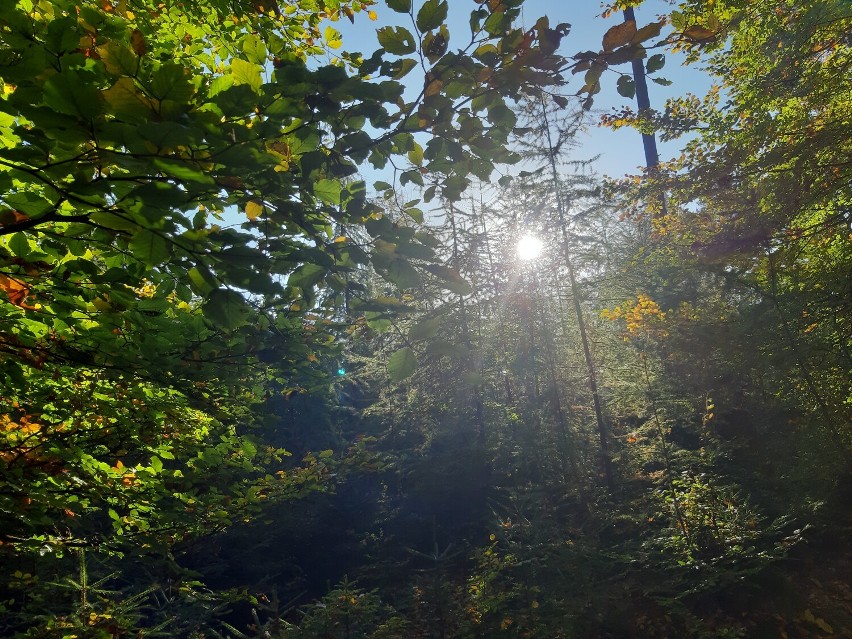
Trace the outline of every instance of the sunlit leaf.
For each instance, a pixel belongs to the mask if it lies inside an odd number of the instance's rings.
[[[417,28],[422,32],[430,31],[439,27],[446,21],[448,12],[448,2],[445,0],[427,0],[421,7],[417,14],[416,20]]]
[[[416,42],[414,36],[406,29],[402,27],[384,27],[377,30],[377,35],[379,43],[384,49],[390,53],[397,55],[404,55],[412,53],[416,50]]]
[[[618,25],[611,27],[605,34],[602,41],[602,46],[604,51],[611,51],[618,47],[628,44],[637,34],[637,29],[635,21],[630,20]]]

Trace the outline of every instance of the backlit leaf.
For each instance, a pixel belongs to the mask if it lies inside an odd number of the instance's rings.
[[[211,292],[203,308],[204,316],[218,326],[227,330],[232,330],[245,324],[248,320],[250,310],[244,298],[237,292],[226,289],[218,288]]]
[[[428,318],[417,323],[409,330],[408,335],[409,339],[417,341],[418,340],[425,340],[434,337],[441,328],[443,321],[441,317],[436,317],[434,318]]]
[[[321,179],[316,182],[313,187],[314,193],[318,199],[327,204],[339,205],[341,201],[341,196],[342,186],[339,181],[330,179]]]
[[[441,265],[430,264],[423,267],[427,271],[440,278],[442,286],[460,295],[467,295],[472,293],[472,287],[457,271],[449,267]]]
[[[422,278],[419,272],[405,260],[400,258],[396,258],[390,262],[387,272],[387,278],[401,288],[419,288],[422,284]]]
[[[418,29],[422,32],[430,31],[439,27],[446,21],[448,12],[448,2],[445,0],[427,0],[422,6],[417,14],[416,22]]]
[[[411,0],[385,0],[388,7],[397,12],[404,13],[408,13],[411,9]]]
[[[156,266],[161,264],[168,260],[171,250],[170,243],[160,234],[147,229],[137,232],[131,239],[129,246],[135,257],[144,263],[149,266]]]
[[[260,202],[256,200],[250,200],[246,205],[245,210],[246,216],[250,221],[254,221],[263,213],[264,209],[264,205]]]
[[[400,381],[409,377],[416,371],[418,364],[417,358],[411,348],[405,347],[394,352],[388,359],[387,368],[390,378],[395,381]]]
[[[404,55],[412,53],[416,50],[416,42],[414,36],[406,29],[402,27],[384,27],[377,30],[377,37],[380,45],[388,52],[397,55]]]

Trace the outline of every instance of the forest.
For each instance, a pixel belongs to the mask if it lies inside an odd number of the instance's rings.
[[[601,3],[596,50],[580,50],[573,25],[532,15],[520,0],[6,0],[0,3],[0,636],[21,639],[481,639],[838,639],[852,636],[852,7],[848,0],[672,0],[652,19],[640,0]],[[600,177],[582,144],[586,130],[625,128],[648,162],[629,177]],[[708,81],[708,92],[694,94],[666,77],[681,61]],[[676,88],[676,98],[650,104],[648,83]]]

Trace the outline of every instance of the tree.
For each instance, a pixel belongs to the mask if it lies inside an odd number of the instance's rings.
[[[78,567],[102,560],[107,575],[124,554],[157,554],[165,559],[159,574],[172,570],[171,554],[177,546],[246,517],[261,503],[325,488],[331,473],[331,453],[306,458],[301,468],[286,467],[283,450],[263,445],[256,408],[266,392],[304,392],[328,380],[324,372],[339,355],[349,322],[359,313],[403,310],[399,299],[370,300],[351,273],[368,264],[401,287],[431,271],[437,279],[458,277],[437,265],[430,234],[390,222],[354,175],[360,163],[401,165],[400,184],[434,175],[444,198],[458,198],[471,175],[488,176],[496,163],[514,159],[500,146],[512,125],[504,101],[531,83],[560,82],[542,35],[513,28],[520,1],[475,9],[468,48],[448,51],[447,2],[429,0],[415,11],[410,2],[389,1],[390,8],[409,15],[417,37],[404,26],[378,30],[379,49],[370,57],[342,53],[330,63],[320,57],[342,47],[334,20],[373,17],[369,1],[271,3],[192,0],[186,2],[23,0],[0,7],[0,203],[0,396],[2,400],[2,548],[13,570],[35,560],[43,584],[62,577],[73,549]],[[43,598],[26,601],[5,595],[13,630],[23,628]],[[68,622],[104,629],[114,623],[105,616],[86,617],[89,604],[77,602],[61,613]],[[407,102],[401,79],[418,67],[424,90]],[[472,126],[482,114],[489,126]]]

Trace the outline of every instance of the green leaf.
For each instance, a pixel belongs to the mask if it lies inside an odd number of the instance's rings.
[[[665,78],[660,78],[656,77],[658,78],[651,78],[652,81],[657,84],[663,86],[668,86],[672,85],[672,81]]]
[[[483,29],[490,35],[500,35],[506,31],[510,23],[510,18],[508,18],[505,12],[493,12],[488,18],[483,25]]]
[[[417,14],[416,22],[418,29],[422,32],[430,31],[439,27],[446,21],[448,12],[448,2],[445,0],[427,0],[420,9]]]
[[[188,272],[189,283],[192,289],[196,294],[205,296],[212,292],[217,286],[217,282],[215,278],[206,267],[193,267]]]
[[[262,85],[262,76],[261,78],[262,67],[258,64],[238,59],[234,59],[231,63],[231,72],[237,85],[247,85],[257,93]]]
[[[153,75],[150,88],[153,95],[161,101],[169,100],[181,103],[188,101],[194,93],[194,88],[189,80],[188,69],[182,65],[169,62],[161,65]]]
[[[218,288],[211,292],[203,308],[204,316],[214,324],[226,330],[232,330],[246,324],[250,315],[250,310],[243,296],[232,290]]]
[[[377,30],[378,43],[389,53],[397,55],[404,55],[412,53],[416,50],[416,42],[414,36],[406,29],[402,27],[384,27]]]
[[[55,208],[54,204],[49,200],[33,192],[16,192],[18,193],[4,194],[3,198],[8,205],[30,218],[36,219],[51,211]]]
[[[391,261],[387,271],[387,278],[401,288],[419,288],[423,284],[421,274],[404,259],[398,258]]]
[[[439,357],[445,356],[454,359],[458,359],[467,357],[468,353],[466,348],[460,344],[456,344],[442,340],[432,340],[427,345],[426,350],[428,354]]]
[[[424,214],[421,209],[412,207],[404,210],[405,213],[413,220],[419,224],[424,224]]]
[[[633,98],[635,95],[635,81],[630,77],[622,74],[617,81],[617,90],[619,94],[627,98]]]
[[[257,448],[254,443],[247,439],[243,438],[240,443],[240,446],[243,452],[248,459],[253,459],[257,454]]]
[[[99,211],[90,215],[89,219],[94,223],[105,228],[113,230],[134,232],[139,230],[139,225],[126,217],[107,212]]]
[[[155,473],[160,473],[163,469],[163,462],[156,456],[151,457],[151,467]]]
[[[388,374],[393,381],[400,381],[409,377],[415,372],[418,365],[417,359],[412,349],[407,347],[395,351],[388,360],[387,365]]]
[[[299,287],[303,289],[311,287],[321,282],[326,273],[326,268],[320,265],[311,263],[306,263],[297,268],[288,276],[287,285]]]
[[[387,6],[393,10],[400,13],[408,13],[411,9],[411,0],[386,0]]]
[[[12,234],[8,241],[8,246],[16,257],[26,257],[30,252],[30,247],[29,242],[25,233],[19,233],[21,232]]]
[[[120,77],[113,86],[102,93],[103,97],[111,112],[118,120],[133,122],[144,120],[152,114],[152,102],[138,88],[131,77]]]
[[[152,162],[153,165],[167,175],[183,182],[194,182],[201,185],[212,186],[216,185],[214,178],[208,173],[193,164],[189,161],[174,160],[163,158],[155,158]]]
[[[420,186],[424,186],[424,181],[423,176],[419,169],[412,169],[402,173],[400,176],[400,185],[404,186],[409,183],[413,183]]]
[[[417,166],[422,166],[424,158],[424,151],[421,145],[415,141],[413,144],[414,146],[412,150],[408,152],[408,158],[411,163]]]
[[[429,339],[435,336],[442,326],[442,317],[434,317],[436,318],[426,319],[421,321],[415,325],[409,330],[408,335],[409,339],[416,341]]]
[[[365,313],[365,319],[369,328],[370,328],[378,333],[384,333],[391,329],[392,323],[388,318],[387,320],[385,313],[373,311],[369,311]]]
[[[257,36],[253,34],[248,34],[244,39],[242,43],[242,49],[245,54],[248,61],[260,65],[266,64],[268,53],[265,43]]]
[[[102,100],[101,95],[89,75],[68,70],[51,76],[44,84],[44,101],[47,106],[58,112],[88,120],[97,116],[102,112]]]
[[[417,66],[416,60],[409,58],[404,58],[392,64],[398,64],[398,68],[393,72],[391,76],[394,80],[398,80],[404,77],[413,69]]]
[[[655,54],[649,58],[646,64],[646,69],[648,73],[653,73],[661,69],[665,66],[665,56],[662,54]]]
[[[170,244],[162,235],[146,229],[140,231],[133,235],[129,244],[129,247],[135,257],[147,265],[152,267],[164,263],[170,256],[171,248]]]
[[[341,196],[342,186],[339,181],[330,179],[321,179],[316,182],[313,187],[314,193],[318,199],[327,204],[335,205],[339,205],[341,201]]]
[[[140,65],[139,59],[130,48],[119,42],[112,40],[102,46],[98,47],[98,53],[108,72],[117,76],[134,76]]]
[[[422,267],[442,280],[442,285],[449,290],[460,295],[469,295],[473,290],[471,285],[454,269],[441,265],[430,264]]]

